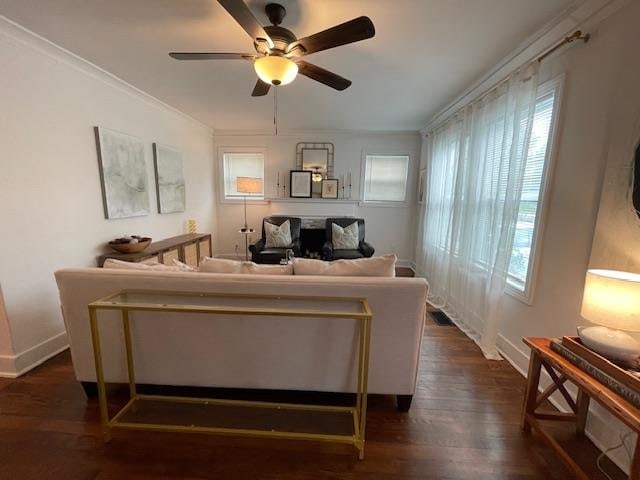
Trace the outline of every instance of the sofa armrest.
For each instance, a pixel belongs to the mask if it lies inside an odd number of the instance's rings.
[[[297,239],[292,242],[291,249],[293,250],[295,258],[296,257],[300,257],[302,256],[301,247],[301,239]]]
[[[375,250],[373,246],[364,241],[361,241],[359,245],[359,249],[364,256],[365,257],[372,257],[375,252]]]
[[[263,239],[261,237],[256,243],[249,246],[249,249],[252,254],[256,254],[264,250],[265,244]]]
[[[327,261],[332,261],[333,259],[333,246],[332,242],[328,241],[326,241],[323,246],[323,259]]]

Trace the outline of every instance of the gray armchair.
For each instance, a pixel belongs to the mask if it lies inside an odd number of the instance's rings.
[[[329,261],[339,259],[350,259],[365,258],[373,256],[375,249],[365,241],[365,222],[363,218],[342,217],[326,218],[326,241],[323,247],[323,259]],[[358,236],[359,244],[357,249],[350,250],[342,249],[334,249],[332,238],[333,229],[332,224],[334,223],[344,228],[354,223],[358,222]]]
[[[301,257],[301,245],[300,241],[301,219],[296,217],[276,216],[263,218],[262,229],[262,237],[254,244],[249,246],[253,262],[265,264],[279,264],[281,259],[286,258],[286,251],[289,249],[293,250],[294,256]],[[264,223],[267,222],[279,226],[287,220],[290,220],[290,225],[292,245],[282,248],[267,248],[265,244],[266,238]]]

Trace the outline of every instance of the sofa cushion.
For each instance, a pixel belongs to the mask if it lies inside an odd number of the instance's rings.
[[[198,271],[198,267],[194,267],[175,259],[173,259],[173,265],[179,267],[180,267],[181,271],[192,272],[196,272]]]
[[[285,248],[291,245],[292,241],[290,225],[290,221],[286,220],[279,226],[265,221],[264,224],[266,237],[265,242],[266,248]]]
[[[293,275],[293,266],[291,263],[284,265],[257,264],[253,262],[243,262],[242,273],[247,274],[272,275]]]
[[[355,259],[342,259],[329,262],[318,260],[299,258],[292,259],[293,266],[295,275],[316,275],[339,276],[370,276],[395,277],[395,266],[397,259],[396,255],[385,255],[378,257]]]
[[[242,273],[243,266],[241,261],[225,259],[205,257],[200,261],[199,271],[209,273]]]
[[[332,222],[332,241],[334,249],[343,250],[347,249],[350,250],[358,249],[359,241],[359,233],[357,220],[344,228]]]
[[[184,265],[189,268],[186,269],[179,265],[167,265],[159,263],[156,261],[134,262],[128,262],[109,258],[104,261],[103,268],[134,270],[145,270],[168,271],[175,271],[179,272],[184,271],[194,271],[192,268]]]

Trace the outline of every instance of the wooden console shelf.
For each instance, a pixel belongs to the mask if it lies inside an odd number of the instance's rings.
[[[555,452],[575,478],[581,480],[589,480],[589,477],[542,425],[542,420],[576,421],[576,434],[584,434],[590,400],[594,400],[633,431],[640,432],[640,411],[623,398],[552,350],[549,338],[528,338],[522,339],[531,350],[529,368],[522,414],[522,427],[526,433],[533,429]],[[559,391],[573,410],[572,413],[538,411],[538,407],[555,391]],[[640,441],[636,445],[629,480],[640,480]],[[544,368],[553,381],[552,385],[539,395],[539,382],[542,368]],[[564,385],[567,380],[578,387],[578,395],[576,401],[571,397]]]
[[[151,243],[144,251],[138,253],[124,254],[113,252],[108,253],[98,257],[98,266],[102,267],[106,259],[114,259],[131,262],[140,262],[154,259],[161,263],[168,265],[173,265],[173,260],[175,259],[192,266],[197,266],[202,257],[212,255],[212,251],[211,234],[185,234]]]

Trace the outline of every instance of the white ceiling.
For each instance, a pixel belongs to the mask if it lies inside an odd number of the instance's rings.
[[[302,37],[362,15],[370,16],[377,29],[374,39],[311,55],[305,59],[354,81],[349,89],[338,92],[302,76],[277,91],[280,129],[415,130],[424,127],[429,118],[533,33],[578,1],[571,0],[280,0],[289,12],[282,25]],[[1,14],[95,64],[215,129],[226,130],[252,130],[269,128],[273,117],[273,96],[254,98],[249,96],[257,78],[251,64],[245,61],[178,62],[166,55],[170,51],[252,52],[252,41],[215,0],[0,0]],[[263,11],[266,0],[248,0],[259,21],[269,24]]]

